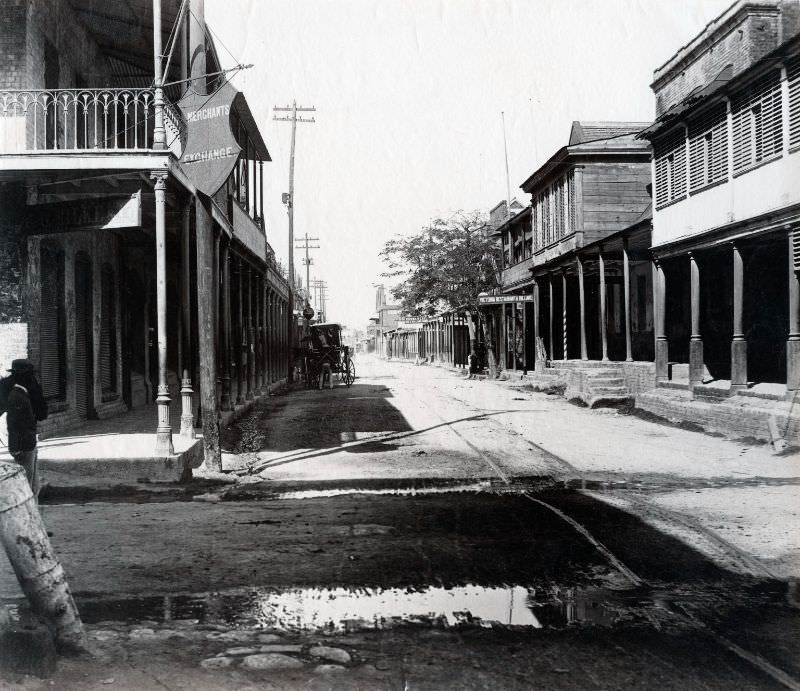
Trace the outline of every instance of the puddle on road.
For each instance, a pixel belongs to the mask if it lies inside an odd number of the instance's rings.
[[[83,620],[90,624],[105,621],[122,621],[130,623],[146,620],[163,622],[189,620],[199,623],[298,632],[346,632],[389,628],[408,624],[441,627],[468,625],[486,627],[562,628],[572,624],[612,626],[628,608],[616,601],[611,593],[602,589],[567,589],[543,592],[520,586],[488,587],[470,585],[455,588],[432,587],[419,590],[322,588],[239,590],[199,595],[182,595],[113,600],[76,599]]]
[[[451,493],[458,492],[481,492],[493,490],[494,484],[490,481],[480,481],[473,483],[469,483],[461,485],[450,485],[419,487],[402,487],[375,489],[335,488],[316,490],[299,490],[279,493],[275,495],[274,499],[308,499],[334,497],[353,494],[378,495],[417,496],[423,495]]]

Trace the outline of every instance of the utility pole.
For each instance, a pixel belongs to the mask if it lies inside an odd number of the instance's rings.
[[[283,196],[283,200],[287,207],[289,223],[289,236],[288,241],[289,253],[288,260],[289,268],[288,272],[289,286],[289,304],[288,371],[288,380],[293,382],[294,316],[294,203],[293,197],[294,193],[294,172],[296,129],[297,122],[315,122],[314,117],[308,118],[298,117],[298,112],[315,112],[315,107],[306,107],[298,106],[294,100],[291,106],[272,108],[276,112],[290,112],[292,116],[273,116],[273,120],[292,122],[290,155],[289,192]]]
[[[505,166],[507,189],[507,218],[511,216],[510,207],[510,182],[507,147],[505,123],[504,112],[501,111],[502,124],[503,128],[503,134],[505,158]]]
[[[307,293],[306,300],[307,304],[310,304],[311,293],[310,272],[310,266],[312,262],[311,258],[309,256],[309,249],[319,249],[321,245],[310,245],[311,242],[319,242],[319,238],[309,237],[307,232],[300,244],[296,245],[296,249],[305,249],[305,256],[304,261],[306,268],[306,285]]]

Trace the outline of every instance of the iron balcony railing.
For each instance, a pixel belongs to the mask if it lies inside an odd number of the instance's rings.
[[[149,88],[32,90],[0,90],[0,153],[15,153],[58,150],[68,152],[103,150],[147,151],[153,149],[153,132],[155,121],[155,105],[154,90]],[[184,141],[185,124],[178,112],[169,102],[165,102],[164,117],[168,148],[179,155]]]

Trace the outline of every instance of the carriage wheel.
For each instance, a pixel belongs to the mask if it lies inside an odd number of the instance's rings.
[[[342,375],[345,383],[348,388],[354,381],[355,379],[355,366],[352,360],[348,358],[345,362],[345,366]]]

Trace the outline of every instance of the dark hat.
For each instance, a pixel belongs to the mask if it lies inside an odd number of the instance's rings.
[[[35,371],[35,367],[33,363],[29,360],[25,359],[13,359],[10,371],[15,374],[23,374]]]

